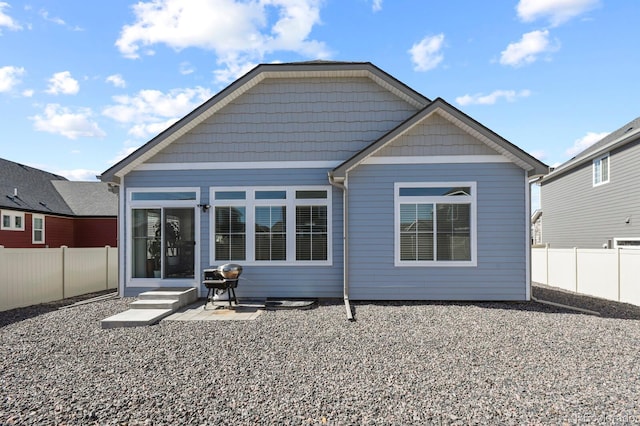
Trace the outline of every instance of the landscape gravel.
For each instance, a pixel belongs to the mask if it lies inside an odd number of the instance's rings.
[[[591,301],[538,286],[533,295],[602,308],[600,317],[536,303],[443,303],[389,302],[352,304],[356,322],[347,322],[344,305],[338,301],[324,301],[312,310],[267,310],[254,321],[162,322],[156,326],[101,330],[100,319],[125,310],[131,299],[113,299],[61,309],[54,305],[43,305],[0,313],[0,425],[153,425],[280,424],[284,425],[439,424],[640,424],[640,308],[599,300]]]

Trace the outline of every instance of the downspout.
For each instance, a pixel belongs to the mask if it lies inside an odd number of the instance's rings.
[[[343,298],[346,310],[348,321],[354,321],[353,314],[350,306],[349,297],[349,275],[348,248],[349,250],[348,241],[348,189],[346,183],[346,178],[342,183],[335,180],[331,171],[328,175],[330,184],[342,190],[343,196]]]

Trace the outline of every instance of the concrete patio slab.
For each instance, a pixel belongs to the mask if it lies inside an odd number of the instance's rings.
[[[241,321],[254,320],[259,317],[264,309],[265,305],[264,301],[242,301],[239,305],[229,309],[228,302],[217,301],[208,304],[204,310],[204,300],[198,302],[183,308],[164,318],[163,321],[218,321],[222,320],[233,321]]]

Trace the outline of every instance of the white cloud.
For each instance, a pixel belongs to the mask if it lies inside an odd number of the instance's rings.
[[[572,157],[581,152],[602,139],[610,133],[606,132],[597,133],[595,132],[587,132],[587,134],[580,138],[575,140],[572,146],[566,150],[566,154]]]
[[[211,90],[200,87],[183,89],[174,89],[166,93],[156,90],[142,90],[134,96],[122,95],[111,98],[116,104],[106,107],[102,114],[119,122],[132,125],[128,133],[135,137],[146,137],[159,133],[178,119],[212,96]]]
[[[78,81],[74,79],[69,71],[64,71],[53,74],[53,75],[49,80],[49,86],[45,93],[47,93],[55,95],[60,94],[64,94],[68,95],[77,94],[79,90],[79,85]]]
[[[444,44],[445,37],[443,33],[433,36],[427,36],[417,43],[413,45],[409,51],[414,67],[414,71],[428,71],[435,68],[444,58],[441,50]]]
[[[531,22],[541,18],[547,18],[552,26],[558,26],[565,22],[594,8],[600,4],[599,0],[520,0],[516,8],[518,15],[523,22]]]
[[[0,93],[5,92],[9,92],[17,85],[21,82],[20,78],[25,72],[24,68],[20,67],[9,66],[0,67]]]
[[[543,150],[537,150],[530,152],[530,155],[539,160],[542,161],[547,157],[547,153]]]
[[[62,176],[72,181],[95,181],[97,180],[96,176],[102,173],[94,170],[82,169],[75,169],[71,170],[59,170],[54,173]]]
[[[73,31],[83,31],[83,29],[77,26],[72,26],[66,23],[64,20],[59,17],[50,16],[48,11],[42,8],[39,12],[40,16],[45,20],[49,22],[51,22],[57,25],[63,26]]]
[[[91,120],[93,114],[90,108],[79,108],[75,111],[57,104],[47,104],[44,109],[43,115],[37,115],[30,117],[34,122],[34,126],[35,130],[57,134],[64,136],[70,139],[76,139],[79,137],[103,137],[106,135],[96,122]]]
[[[520,91],[510,90],[497,90],[487,95],[480,93],[471,95],[467,94],[456,98],[455,100],[460,106],[473,105],[493,105],[501,99],[503,99],[509,102],[513,102],[519,98],[524,98],[530,96],[531,92],[525,89]]]
[[[22,26],[18,24],[15,20],[5,13],[4,14],[3,9],[11,7],[8,3],[4,2],[0,2],[0,34],[2,34],[1,30],[3,27],[13,31],[21,30]]]
[[[115,87],[122,88],[126,87],[126,83],[121,74],[115,74],[107,77],[105,81],[111,83]]]
[[[372,7],[373,11],[376,12],[382,10],[382,6],[383,0],[373,0]]]
[[[146,138],[153,135],[157,135],[169,127],[177,121],[178,121],[178,118],[172,118],[162,122],[144,123],[135,125],[129,129],[128,134],[136,138]]]
[[[244,64],[262,61],[265,54],[277,51],[288,51],[314,58],[327,58],[329,54],[324,43],[308,39],[313,27],[320,22],[320,0],[264,0],[256,1],[222,0],[157,0],[150,2],[139,2],[132,7],[137,20],[132,24],[124,26],[115,44],[126,58],[139,58],[141,49],[157,44],[164,44],[177,50],[193,47],[215,51],[218,64],[228,69],[242,69]]]
[[[140,147],[137,145],[133,146],[125,147],[116,154],[116,156],[108,161],[108,165],[111,166],[119,162],[130,155],[131,154]]]
[[[41,9],[39,13],[41,17],[47,21],[57,24],[57,25],[66,26],[66,22],[60,18],[58,17],[52,17],[50,16],[48,11]]]
[[[33,96],[35,92],[33,89],[27,89],[23,91],[22,94],[24,97],[28,97],[29,98]]]
[[[538,58],[538,56],[546,52],[552,52],[558,49],[560,45],[552,45],[549,40],[549,30],[538,30],[523,34],[521,40],[517,42],[509,44],[505,50],[501,52],[500,63],[504,65],[508,65],[516,67],[535,62]]]
[[[184,75],[188,75],[193,73],[196,69],[187,61],[183,61],[185,62],[181,62],[179,66],[179,70],[180,74]]]

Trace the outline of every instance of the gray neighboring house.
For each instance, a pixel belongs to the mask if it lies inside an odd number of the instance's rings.
[[[558,167],[540,181],[541,207],[543,212],[542,243],[554,248],[613,248],[617,247],[640,248],[640,116],[612,133]]]
[[[243,264],[244,270],[238,290],[239,297],[311,297],[362,300],[525,300],[530,298],[530,178],[549,172],[547,166],[441,99],[430,100],[370,63],[316,62],[259,65],[120,162],[104,172],[100,179],[120,188],[120,295],[132,296],[152,287],[196,287],[202,296],[201,269],[230,262]]]

